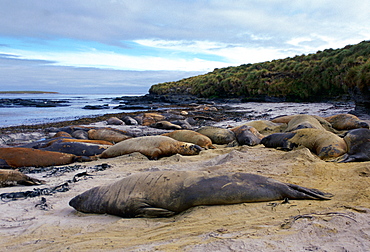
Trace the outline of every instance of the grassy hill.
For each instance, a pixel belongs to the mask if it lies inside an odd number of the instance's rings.
[[[368,91],[370,87],[370,41],[364,41],[355,45],[349,45],[341,49],[328,49],[311,54],[252,64],[245,64],[235,67],[229,67],[216,69],[212,72],[206,74],[188,78],[179,81],[162,83],[151,86],[149,94],[188,94],[202,97],[211,98],[215,97],[222,98],[240,97],[248,99],[253,99],[257,97],[274,97],[281,98],[292,101],[316,101],[348,94],[352,89],[356,89],[360,91]]]

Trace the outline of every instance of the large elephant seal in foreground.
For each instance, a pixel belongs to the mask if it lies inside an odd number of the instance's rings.
[[[345,141],[348,147],[348,150],[346,154],[337,161],[341,162],[345,162],[366,161],[370,161],[370,130],[365,128],[361,128],[359,129],[355,129],[348,131],[344,138]]]
[[[208,137],[212,140],[212,143],[221,145],[223,144],[227,144],[235,140],[236,140],[235,134],[230,130],[212,126],[204,126],[200,128],[195,131],[197,132],[207,136]]]
[[[369,128],[369,126],[366,122],[362,121],[357,117],[355,115],[349,114],[339,114],[324,118],[334,127],[332,128],[334,128],[338,130],[347,130],[359,128]]]
[[[280,200],[287,198],[290,199],[329,199],[330,195],[319,191],[315,189],[309,189],[297,185],[284,183],[265,177],[258,175],[246,173],[237,173],[215,174],[199,171],[161,171],[157,172],[147,172],[135,174],[109,185],[97,187],[91,189],[77,196],[70,201],[69,205],[82,212],[89,213],[110,214],[125,217],[167,217],[181,212],[195,206],[206,205],[217,205]]]
[[[10,186],[17,185],[39,185],[44,183],[44,181],[33,178],[28,176],[24,174],[19,171],[15,170],[4,169],[0,169],[0,187]]]
[[[199,154],[202,148],[197,145],[179,141],[166,136],[145,136],[141,137],[138,137],[125,140],[114,145],[105,150],[100,156],[100,158],[109,158],[132,153],[135,152],[139,152],[144,155],[152,159],[157,159],[164,156],[170,156],[175,154],[190,155],[194,155]]]
[[[278,133],[272,134],[262,139],[261,143],[267,147],[278,148],[278,147],[282,148],[286,150],[291,150],[296,147],[301,146],[305,146],[311,151],[316,154],[322,159],[332,158],[340,156],[346,153],[347,149],[347,146],[344,140],[335,134],[325,130],[321,130],[317,129],[308,128],[306,129],[301,129],[288,133]]]
[[[216,148],[212,145],[212,142],[210,138],[204,135],[199,133],[192,130],[177,130],[167,133],[161,135],[163,136],[167,136],[179,141],[185,142],[192,143],[204,148],[208,149],[212,149]]]
[[[81,157],[71,154],[62,153],[50,151],[28,148],[14,147],[12,148],[0,148],[0,168],[5,168],[28,167],[32,166],[37,167],[43,167],[57,165],[64,165],[72,163],[79,160]]]

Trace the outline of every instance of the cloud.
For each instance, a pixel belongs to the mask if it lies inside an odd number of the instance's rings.
[[[31,90],[54,91],[69,93],[146,93],[151,85],[158,83],[177,80],[203,73],[204,72],[164,71],[131,71],[91,68],[81,68],[50,65],[51,61],[35,60],[24,60],[6,56],[0,56],[0,76],[3,76],[0,80],[0,90],[4,91],[15,90]]]

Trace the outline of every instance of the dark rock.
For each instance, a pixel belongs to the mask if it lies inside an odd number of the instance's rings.
[[[103,104],[105,105],[86,105],[82,108],[85,109],[96,110],[105,109],[109,109],[109,105],[107,104]]]

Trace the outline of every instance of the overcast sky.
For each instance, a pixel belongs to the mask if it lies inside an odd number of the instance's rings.
[[[370,1],[366,0],[189,0],[110,0],[0,0],[0,90],[37,90],[67,92],[94,92],[145,93],[151,85],[160,82],[177,80],[211,71],[215,68],[267,61],[280,58],[310,53],[329,48],[338,48],[370,39]]]

